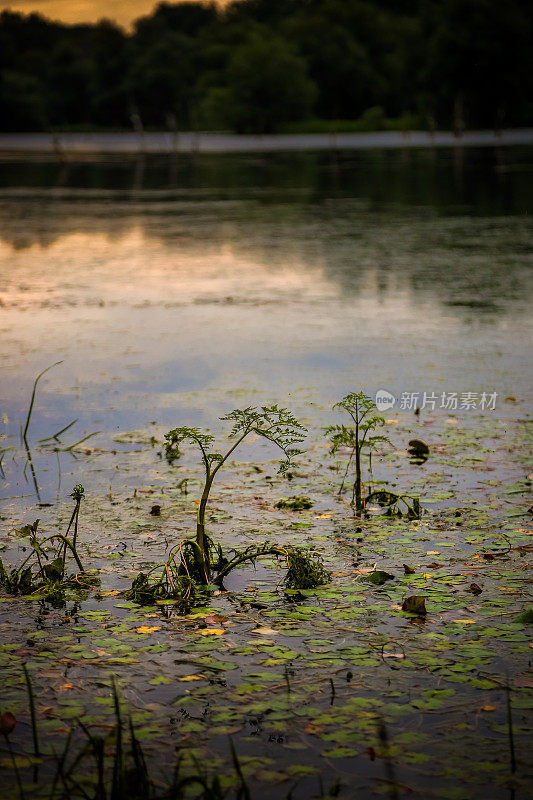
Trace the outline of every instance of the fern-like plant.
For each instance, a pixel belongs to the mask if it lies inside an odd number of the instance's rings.
[[[330,453],[334,454],[341,449],[347,448],[350,452],[349,458],[341,486],[341,492],[353,460],[355,459],[355,473],[352,492],[352,503],[359,515],[364,508],[364,502],[362,494],[361,457],[364,448],[370,452],[380,443],[390,443],[388,437],[374,434],[375,430],[382,427],[385,423],[384,418],[374,413],[378,409],[371,398],[362,392],[348,394],[332,407],[345,410],[353,420],[353,425],[336,425],[326,428],[326,435],[331,443]]]
[[[249,435],[254,434],[274,443],[284,453],[278,471],[281,475],[286,472],[290,466],[293,458],[302,452],[297,446],[304,440],[307,431],[287,409],[273,405],[260,407],[248,407],[242,410],[236,409],[219,419],[234,423],[229,435],[232,443],[225,453],[211,449],[215,440],[212,435],[194,427],[178,427],[165,434],[166,443],[165,447],[167,460],[171,461],[178,457],[180,444],[186,441],[191,442],[199,448],[204,469],[205,477],[197,515],[196,537],[194,541],[188,540],[188,548],[182,549],[185,568],[194,570],[196,579],[210,584],[213,568],[222,569],[227,562],[223,558],[220,546],[217,549],[205,531],[205,515],[211,489],[216,475],[237,448]],[[192,558],[186,558],[190,551]],[[216,551],[218,561],[214,560]]]

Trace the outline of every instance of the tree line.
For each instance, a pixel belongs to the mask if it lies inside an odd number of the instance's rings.
[[[533,124],[533,6],[520,0],[366,0],[236,0],[224,8],[205,2],[160,3],[152,13],[137,20],[129,33],[107,19],[93,24],[68,25],[51,21],[36,13],[26,16],[6,10],[0,14],[0,131],[111,129],[229,130],[262,133],[284,130],[344,130],[398,128],[499,128]]]

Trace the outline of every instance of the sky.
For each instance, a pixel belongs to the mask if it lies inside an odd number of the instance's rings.
[[[160,0],[11,0],[11,2],[0,2],[0,10],[10,10],[25,13],[38,12],[51,19],[69,23],[86,22],[93,22],[104,17],[115,21],[127,28],[139,17],[150,13]]]

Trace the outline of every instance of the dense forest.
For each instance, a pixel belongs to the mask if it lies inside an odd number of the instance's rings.
[[[5,10],[0,16],[0,130],[8,131],[123,129],[135,128],[225,130],[259,133],[286,130],[417,128],[499,128],[533,124],[533,6],[518,0],[364,0],[238,0],[221,9],[212,3],[161,3],[153,13],[137,20],[129,33],[106,19],[93,24],[64,25],[35,14],[25,16]]]

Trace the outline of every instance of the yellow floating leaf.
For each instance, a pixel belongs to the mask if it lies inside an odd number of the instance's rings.
[[[426,551],[426,554],[429,555],[439,555],[440,553],[440,551],[437,551],[434,550],[430,551]]]
[[[399,422],[399,420],[397,419],[388,419],[387,421],[386,419],[386,424],[398,424]]]
[[[222,635],[226,632],[224,629],[216,628],[207,628],[200,631],[200,634],[205,636],[208,635]]]
[[[187,675],[179,677],[178,681],[184,682],[188,682],[200,680],[205,679],[205,675],[203,674],[190,674],[192,675]]]
[[[259,627],[253,630],[252,629],[252,633],[262,635],[268,636],[272,635],[276,635],[279,633],[278,631],[268,627]]]
[[[477,620],[475,619],[455,619],[457,620],[452,620],[453,623],[462,624],[473,624],[477,622]]]
[[[145,626],[141,626],[135,629],[135,631],[139,634],[147,634],[155,632],[161,630],[161,626],[155,626],[151,627]]]
[[[328,519],[332,517],[332,514],[328,513],[324,513],[326,514],[321,514],[316,516],[316,519]]]
[[[111,597],[116,596],[121,594],[122,593],[118,590],[100,590],[99,594],[104,597]]]
[[[65,683],[59,687],[59,690],[62,691],[71,689],[75,686],[74,685],[73,683]]]
[[[489,712],[496,710],[496,706],[490,705],[485,705],[481,707],[481,710]]]
[[[427,579],[429,579],[433,577],[433,574],[429,573],[425,573],[421,576]]]

